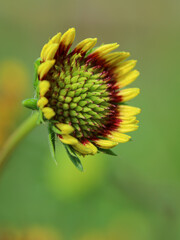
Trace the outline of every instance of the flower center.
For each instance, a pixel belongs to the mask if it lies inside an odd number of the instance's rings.
[[[115,105],[112,104],[111,97],[112,93],[111,84],[109,84],[109,78],[108,71],[98,65],[98,66],[91,61],[87,61],[78,54],[68,54],[65,58],[57,56],[56,64],[54,66],[48,73],[47,78],[51,85],[50,90],[46,94],[46,98],[48,98],[48,107],[50,107],[54,110],[56,114],[53,119],[59,122],[72,125],[75,129],[74,134],[78,139],[89,138],[93,138],[99,134],[102,136],[105,131],[107,131],[109,125],[112,125],[111,115],[116,113]]]

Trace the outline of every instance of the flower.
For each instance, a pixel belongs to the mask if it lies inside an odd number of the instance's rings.
[[[53,128],[61,142],[72,149],[76,153],[82,155],[93,155],[100,151],[108,152],[109,149],[115,146],[119,143],[124,143],[129,141],[131,136],[124,134],[138,129],[138,122],[135,116],[140,113],[140,108],[125,105],[124,103],[137,96],[140,92],[139,88],[124,88],[135,80],[139,75],[138,70],[132,70],[136,64],[136,60],[123,61],[130,56],[129,52],[111,52],[120,46],[116,43],[108,44],[104,44],[94,49],[97,39],[95,38],[88,38],[79,43],[73,50],[70,49],[75,37],[75,29],[71,28],[61,36],[61,32],[56,35],[45,44],[42,50],[38,68],[38,90],[37,94],[39,98],[37,105],[42,112],[45,119],[52,123]]]

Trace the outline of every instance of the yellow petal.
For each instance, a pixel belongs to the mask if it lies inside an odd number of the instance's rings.
[[[62,142],[65,144],[73,145],[78,143],[78,140],[72,136],[67,134],[68,135],[63,135],[60,137],[59,138],[61,141]]]
[[[140,93],[140,89],[138,88],[126,88],[128,89],[124,89],[120,91],[119,90],[118,96],[121,96],[122,98],[122,102],[128,101],[134,98]]]
[[[54,115],[55,117],[55,113],[53,109],[49,107],[46,107],[42,109],[42,111],[46,119],[51,119]]]
[[[108,139],[113,140],[111,141],[115,141],[119,143],[124,143],[129,141],[131,137],[127,135],[120,133],[117,131],[113,131],[115,132],[110,132],[112,133],[108,135]]]
[[[55,43],[51,44],[50,44],[46,50],[44,54],[44,60],[52,60],[54,57],[59,47],[59,44]]]
[[[61,33],[60,32],[56,34],[53,38],[49,40],[49,43],[57,43],[59,45],[61,38]]]
[[[120,118],[122,122],[120,123],[121,125],[124,124],[128,124],[137,123],[136,117],[135,116],[131,117],[132,116],[128,117],[119,116],[119,118]]]
[[[55,63],[55,60],[48,60],[48,61],[41,63],[38,69],[38,73],[40,78],[41,79],[45,76]]]
[[[44,59],[44,54],[49,45],[48,43],[44,45],[41,52],[40,56],[43,61]]]
[[[137,115],[141,112],[141,109],[139,108],[125,105],[122,105],[118,106],[118,107],[120,114],[120,116],[127,117]]]
[[[98,48],[91,54],[94,54],[92,55],[97,54],[101,56],[105,55],[119,47],[119,44],[115,43],[111,43],[113,44],[107,44],[103,45]]]
[[[125,59],[130,56],[130,53],[128,52],[116,52],[109,54],[105,56],[105,58],[106,62],[107,62],[112,65],[115,66],[120,62],[124,60]]]
[[[74,51],[77,52],[86,52],[93,48],[95,45],[97,41],[97,38],[88,38],[82,41],[75,47]]]
[[[63,134],[69,134],[73,132],[74,130],[74,129],[71,125],[62,123],[59,123],[55,125],[60,129],[60,130],[62,133]]]
[[[117,75],[118,73],[118,77],[120,77],[120,76],[125,74],[132,70],[135,66],[137,62],[137,60],[130,60],[119,64],[115,70],[114,70]]]
[[[71,45],[72,45],[73,42],[75,37],[75,28],[71,28],[63,34],[61,40],[60,44],[63,49],[65,50]]]
[[[117,78],[117,84],[119,87],[120,88],[124,87],[128,85],[134,81],[135,81],[138,76],[140,75],[139,71],[135,70],[133,71],[132,71],[128,73]]]
[[[37,106],[41,109],[48,103],[48,99],[44,97],[41,97],[38,101]]]
[[[118,142],[107,140],[101,139],[97,139],[99,140],[94,140],[94,143],[98,146],[103,149],[109,149],[115,147],[118,143]]]
[[[83,144],[79,142],[78,143],[72,146],[76,151],[84,155],[92,154],[93,153],[92,149],[87,147]]]
[[[97,149],[95,145],[94,145],[90,142],[89,142],[85,144],[86,147],[92,150],[92,153],[91,154],[93,155],[97,153]]]
[[[139,126],[135,124],[127,124],[123,125],[124,124],[120,125],[120,127],[116,130],[119,131],[120,133],[124,133],[131,132],[137,130]]]
[[[44,96],[46,94],[50,87],[50,85],[49,81],[45,80],[41,81],[40,80],[39,87],[40,96]]]

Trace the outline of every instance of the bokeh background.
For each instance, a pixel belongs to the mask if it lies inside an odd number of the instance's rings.
[[[140,117],[140,128],[137,132],[132,133],[133,141],[117,146],[115,150],[117,157],[100,154],[82,159],[85,171],[81,173],[75,168],[67,157],[64,148],[59,144],[57,153],[58,165],[53,162],[48,149],[47,132],[44,126],[40,126],[27,136],[14,152],[4,170],[0,175],[0,239],[17,239],[23,235],[23,239],[44,240],[136,240],[180,240],[180,174],[179,121],[180,57],[180,0],[155,0],[149,1],[135,0],[93,0],[89,1],[81,0],[31,0],[1,1],[0,14],[0,141],[1,146],[17,125],[29,116],[30,112],[21,106],[21,100],[26,97],[31,97],[33,93],[33,62],[38,56],[43,45],[48,39],[59,31],[64,32],[70,27],[76,27],[76,34],[75,44],[87,37],[98,37],[98,44],[113,42],[119,42],[121,51],[130,51],[132,58],[138,59],[137,69],[141,71],[141,76],[131,85],[141,87],[141,95],[130,104],[143,108]]]

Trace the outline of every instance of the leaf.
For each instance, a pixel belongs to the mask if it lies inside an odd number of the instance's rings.
[[[34,66],[34,89],[36,90],[37,98],[39,95],[39,91],[37,90],[39,81],[38,78],[38,68],[41,62],[41,59],[39,58],[35,61]]]
[[[115,156],[117,156],[117,154],[115,154],[112,150],[108,149],[106,149],[98,148],[99,151],[104,153],[108,155]]]
[[[49,145],[51,154],[56,164],[57,164],[55,153],[55,134],[52,130],[52,128],[51,124],[49,124],[48,129],[48,133]]]
[[[79,159],[71,146],[64,144],[66,150],[69,157],[72,162],[76,167],[76,168],[82,172],[83,171],[83,167],[80,160]]]

